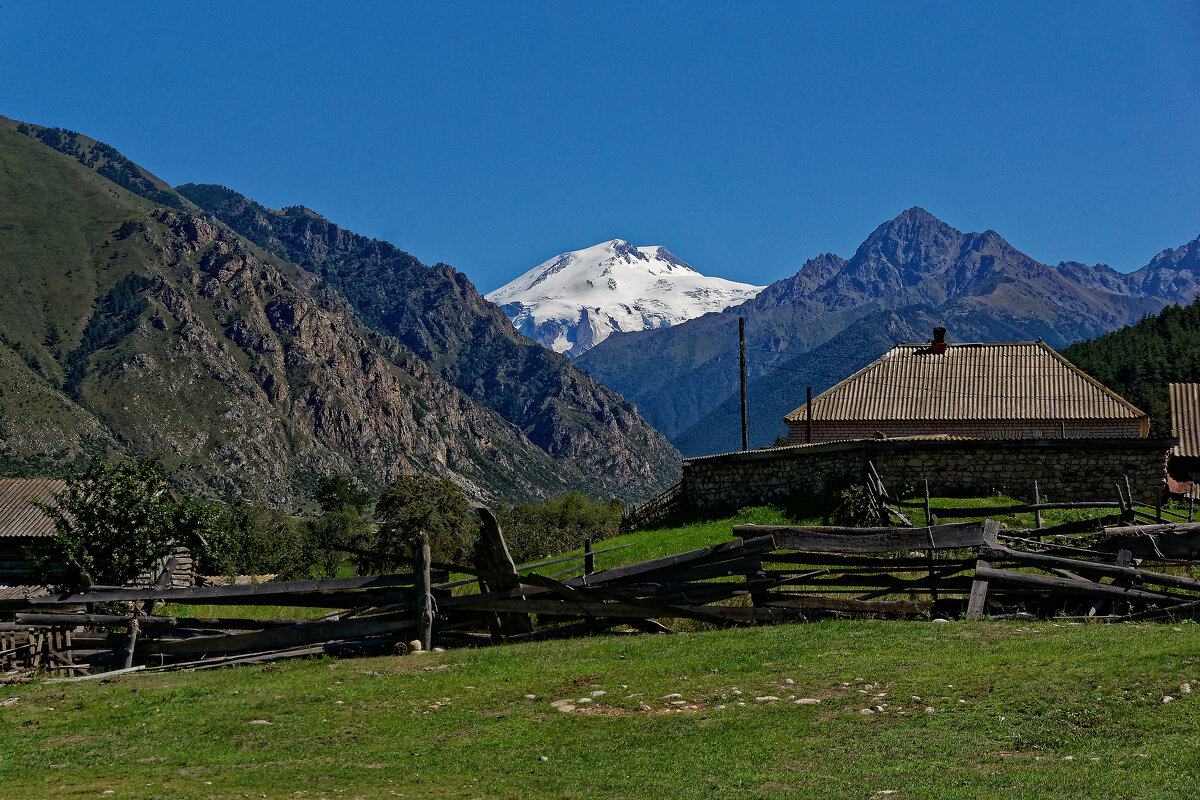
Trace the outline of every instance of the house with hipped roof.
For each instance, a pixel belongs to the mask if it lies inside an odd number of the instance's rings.
[[[936,328],[931,343],[900,343],[876,360],[785,416],[790,445],[862,439],[925,436],[958,436],[979,439],[1055,439],[1146,438],[1150,429],[1148,415],[1065,359],[1043,341],[952,344],[945,341],[945,328]]]

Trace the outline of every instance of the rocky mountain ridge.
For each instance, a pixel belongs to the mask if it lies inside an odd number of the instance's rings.
[[[827,253],[808,261],[796,275],[776,282],[747,303],[666,330],[613,337],[578,360],[584,368],[625,395],[688,456],[733,448],[740,436],[732,395],[737,389],[736,316],[746,315],[752,379],[750,391],[755,444],[770,444],[783,429],[779,417],[801,404],[805,385],[820,391],[901,340],[926,341],[933,326],[944,323],[954,341],[1043,338],[1056,348],[1131,323],[1171,302],[1191,300],[1198,274],[1194,245],[1164,252],[1139,271],[1124,275],[1103,265],[1087,266],[1073,261],[1052,268],[1020,252],[994,231],[964,234],[916,207],[877,227],[849,260]]]

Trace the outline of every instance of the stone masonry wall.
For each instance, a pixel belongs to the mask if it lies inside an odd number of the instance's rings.
[[[872,438],[881,431],[889,437],[932,435],[947,435],[966,436],[979,439],[1014,439],[1137,438],[1145,435],[1142,419],[1112,420],[1048,420],[994,421],[985,420],[923,421],[919,420],[835,421],[813,420],[813,442],[818,443]],[[804,444],[806,439],[806,422],[788,422],[789,441],[793,444]]]
[[[872,461],[886,486],[894,489],[906,484],[921,486],[928,479],[932,493],[943,496],[1002,493],[1017,497],[1030,496],[1035,479],[1041,493],[1054,501],[1116,500],[1114,483],[1127,476],[1137,498],[1152,504],[1164,481],[1166,455],[1173,442],[1138,439],[1010,440],[890,440],[885,439],[793,446],[684,460],[682,486],[687,506],[700,510],[726,510],[784,500],[791,496],[810,496],[862,482],[867,461]]]

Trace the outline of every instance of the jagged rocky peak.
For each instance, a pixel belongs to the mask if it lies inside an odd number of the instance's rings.
[[[662,246],[636,246],[623,239],[613,239],[584,249],[563,253],[537,266],[508,284],[488,294],[487,299],[499,305],[518,330],[547,347],[574,357],[599,343],[613,333],[668,327],[713,311],[719,311],[754,297],[763,287],[705,276]]]
[[[946,254],[960,245],[964,234],[919,207],[912,207],[891,220],[880,225],[860,246],[852,261],[883,262],[901,271],[910,265],[920,265],[944,259]]]

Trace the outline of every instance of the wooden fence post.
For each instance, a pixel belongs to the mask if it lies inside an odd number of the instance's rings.
[[[494,574],[486,583],[490,591],[520,590],[521,582],[506,544],[498,521],[490,509],[481,506],[477,508],[482,522],[480,538],[476,545],[476,566]],[[496,627],[493,631],[499,630],[504,637],[533,632],[532,620],[528,613],[502,612],[496,615]]]
[[[130,621],[128,631],[128,635],[116,655],[116,660],[120,665],[120,669],[127,669],[131,667],[139,633],[139,626],[137,618],[133,617]]]
[[[584,543],[584,571],[585,575],[589,575],[595,572],[595,557],[593,553],[593,541],[591,537],[586,537]]]
[[[1033,504],[1036,506],[1041,503],[1038,481],[1035,480],[1033,488]],[[1040,508],[1035,508],[1035,527],[1040,530],[1043,526],[1043,523]],[[1041,542],[1042,536],[1039,532],[1037,539]]]
[[[973,582],[969,598],[966,619],[977,621],[982,619],[985,610],[988,582],[977,577]],[[984,539],[990,546],[995,547],[998,543],[999,522],[989,519],[984,522]],[[976,561],[977,574],[980,568],[989,568],[991,563],[981,558]]]
[[[417,620],[418,624],[418,637],[424,650],[428,651],[432,646],[433,604],[431,574],[431,555],[428,537],[422,530],[414,538],[412,546],[415,562]]]

